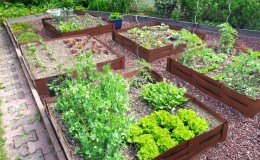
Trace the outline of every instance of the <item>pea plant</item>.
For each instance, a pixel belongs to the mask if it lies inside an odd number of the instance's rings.
[[[62,81],[62,85],[56,86],[55,80],[51,86],[57,94],[56,110],[61,113],[63,123],[67,125],[69,135],[80,143],[80,149],[77,148],[78,152],[82,153],[86,159],[122,159],[122,156],[119,150],[119,147],[123,147],[125,143],[124,139],[128,126],[131,121],[127,118],[126,113],[129,109],[129,100],[127,90],[129,86],[126,80],[121,75],[115,74],[111,71],[109,65],[104,68],[105,72],[102,74],[98,72],[92,57],[91,51],[84,54],[77,57],[76,66],[71,69],[65,69],[65,70],[70,78],[73,74],[73,70],[77,70],[77,75],[72,81],[65,79]]]
[[[179,144],[184,141],[186,141],[192,138],[196,135],[198,135],[206,131],[209,126],[208,122],[204,119],[196,115],[194,111],[190,109],[179,109],[177,115],[174,115],[169,112],[164,110],[156,111],[142,118],[135,124],[131,124],[127,134],[126,138],[128,142],[136,144],[138,150],[137,154],[139,159],[153,159],[158,155]]]

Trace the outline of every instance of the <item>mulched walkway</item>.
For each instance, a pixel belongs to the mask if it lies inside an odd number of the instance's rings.
[[[5,136],[6,140],[5,147],[8,155],[8,159],[12,160],[16,160],[20,159],[25,160],[56,160],[56,153],[55,153],[44,124],[41,119],[41,115],[35,102],[27,81],[24,75],[17,57],[13,46],[7,33],[4,28],[0,25],[0,81],[4,86],[5,88],[0,90],[0,97],[5,102],[1,105],[1,109],[3,112],[3,123],[5,126]]]

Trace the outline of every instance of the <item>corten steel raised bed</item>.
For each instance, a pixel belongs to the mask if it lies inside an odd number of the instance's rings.
[[[163,153],[154,158],[154,160],[163,160],[161,159],[170,160],[183,160],[192,159],[194,158],[204,151],[209,148],[213,145],[218,143],[219,142],[223,142],[226,140],[228,128],[228,122],[216,113],[213,111],[203,103],[194,97],[190,96],[188,94],[184,95],[191,100],[189,101],[191,101],[199,106],[210,114],[219,121],[221,122],[221,124],[215,128],[209,131],[199,135],[174,147]],[[49,98],[46,98],[44,102],[45,102],[46,110],[49,117],[58,137],[66,155],[69,160],[74,160],[75,158],[73,155],[72,151],[69,147],[68,142],[64,135],[53,114],[53,110],[49,108],[49,104],[55,101],[57,97],[53,97]],[[163,77],[155,71],[151,71],[150,74],[158,81],[163,81]],[[133,71],[122,75],[126,78],[130,78],[136,75],[137,71]]]
[[[224,103],[237,110],[246,116],[252,118],[260,112],[260,99],[258,99],[254,100],[231,89],[222,83],[207,76],[191,69],[185,66],[178,62],[177,63],[177,59],[181,57],[178,55],[173,55],[167,59],[167,65],[166,70],[171,73],[176,75],[177,76],[190,83],[199,89],[203,92]],[[244,47],[240,49],[244,50]]]
[[[123,56],[118,53],[109,46],[102,42],[98,40],[94,37],[91,37],[106,47],[118,57],[114,59],[102,62],[96,64],[98,69],[98,70],[102,71],[104,66],[107,64],[110,64],[111,69],[116,70],[125,68],[125,56]],[[39,96],[49,96],[49,86],[47,85],[47,81],[51,78],[58,75],[55,75],[48,77],[37,79],[33,78],[32,74],[30,71],[29,64],[28,66],[27,62],[24,57],[22,59],[34,84]],[[74,36],[62,37],[51,39],[46,40],[48,41],[52,41],[59,40],[76,37],[84,36],[86,35],[72,35]],[[20,45],[24,45],[26,44],[22,44]],[[65,75],[64,73],[63,75]]]
[[[150,50],[143,47],[138,44],[132,40],[118,33],[123,32],[125,32],[134,27],[128,27],[130,28],[126,28],[118,30],[114,30],[113,35],[112,37],[114,41],[123,47],[126,48],[135,54],[144,59],[148,62],[152,62],[158,59],[174,54],[179,51],[181,51],[187,46],[184,44],[179,45],[175,48],[174,49],[173,44],[167,45],[166,46],[153,49]],[[135,27],[140,28],[141,28],[144,26],[154,26],[162,24],[159,22],[155,22],[153,23],[140,25]],[[198,31],[193,32],[200,38],[203,39],[205,38],[205,34],[202,33]],[[179,30],[183,29],[182,27],[169,25],[170,29]]]
[[[43,18],[42,21],[44,27],[55,35],[59,37],[64,37],[74,35],[87,34],[92,36],[97,35],[103,34],[106,33],[112,33],[114,29],[114,24],[104,19],[102,19],[102,20],[107,22],[108,24],[100,26],[93,27],[80,30],[68,32],[62,32],[57,29],[46,20],[48,20],[54,19],[52,18]],[[78,16],[82,16],[84,15],[78,14]]]

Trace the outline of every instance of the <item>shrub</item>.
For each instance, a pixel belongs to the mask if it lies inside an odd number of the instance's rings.
[[[234,1],[228,1],[231,2],[231,14],[229,18],[229,23],[234,27],[239,28],[243,28],[260,30],[260,12],[259,7],[260,9],[260,4],[259,0],[238,0]],[[199,9],[198,20],[202,21],[206,21],[215,22],[219,24],[225,22],[229,14],[229,10],[228,7],[229,3],[225,0],[205,0],[201,1],[201,0],[199,2]],[[195,0],[178,0],[179,4],[179,8],[180,8],[185,17],[184,19],[190,21],[194,21],[194,18],[197,12],[197,5]]]

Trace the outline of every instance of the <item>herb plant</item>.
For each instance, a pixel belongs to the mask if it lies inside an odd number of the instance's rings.
[[[69,32],[73,31],[80,30],[83,28],[81,21],[80,22],[79,18],[75,17],[77,18],[70,18],[66,21],[60,21],[58,25],[59,30],[62,32]]]
[[[183,106],[187,100],[187,98],[183,95],[186,93],[186,89],[184,88],[179,88],[176,86],[171,84],[164,81],[162,82],[158,82],[155,84],[147,84],[147,85],[142,87],[142,92],[141,90],[140,96],[147,101],[151,105],[153,109],[158,110],[163,110],[161,109],[167,110],[172,108],[173,106],[174,108]]]
[[[141,64],[142,67],[139,67],[137,73],[135,77],[134,75],[134,77],[130,79],[130,85],[137,88],[141,88],[140,87],[149,83],[154,83],[155,81],[153,77],[151,76],[149,72],[152,70],[152,66],[144,60],[139,60],[135,63],[137,63]]]
[[[109,18],[110,20],[121,19],[124,17],[119,13],[117,12],[112,12],[111,14],[110,12]]]
[[[69,76],[73,76],[73,70],[77,70],[77,74],[73,81],[66,80],[62,81],[63,85],[56,87],[54,85],[50,86],[55,89],[57,96],[56,110],[62,114],[62,119],[68,128],[68,134],[75,139],[81,144],[81,151],[86,158],[95,160],[102,159],[122,159],[122,156],[118,148],[125,145],[124,139],[128,125],[131,121],[127,118],[126,113],[129,109],[129,103],[127,91],[128,87],[129,87],[127,81],[120,75],[112,73],[108,66],[104,67],[105,72],[102,74],[98,72],[92,59],[91,52],[86,53],[77,57],[77,62],[75,68],[65,70]]]
[[[131,124],[129,129],[127,133],[126,140],[130,143],[136,144],[138,150],[137,154],[139,159],[146,160],[155,158],[158,155],[181,143],[182,142],[190,139],[194,137],[195,135],[200,134],[206,131],[208,127],[208,124],[206,120],[198,117],[194,111],[190,110],[179,109],[179,110],[176,116],[164,110],[156,111],[140,119],[135,125]],[[191,123],[198,119],[201,120],[196,123],[195,128],[194,126],[190,127]]]

